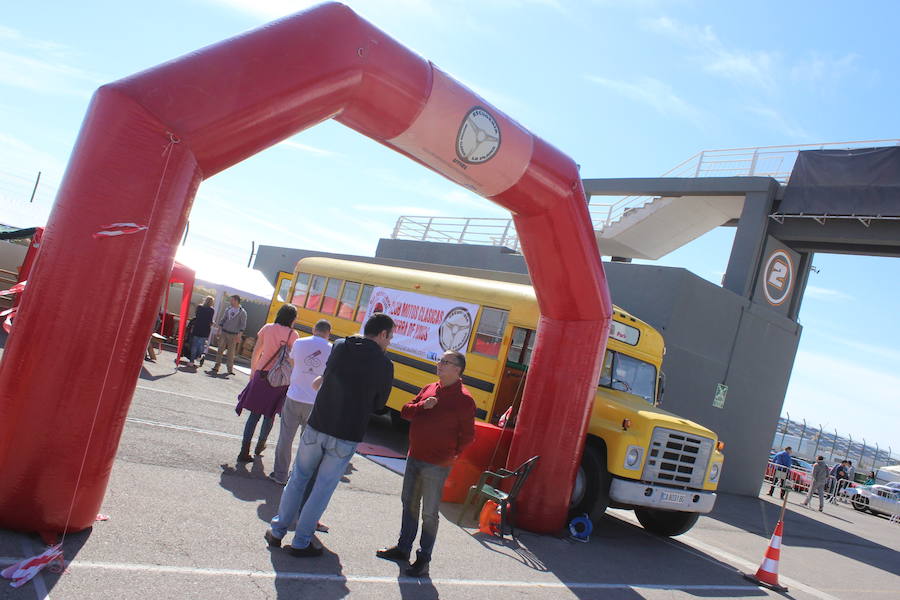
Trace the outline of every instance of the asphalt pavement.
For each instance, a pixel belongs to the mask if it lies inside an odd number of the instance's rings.
[[[375,558],[375,549],[395,543],[399,527],[401,475],[357,454],[322,519],[331,529],[317,537],[327,550],[319,558],[296,558],[267,546],[262,536],[277,508],[282,488],[265,478],[272,466],[271,449],[252,464],[235,464],[244,420],[233,412],[236,397],[248,380],[246,373],[213,377],[203,371],[174,366],[172,353],[162,352],[157,363],[145,363],[130,410],[101,512],[110,517],[86,531],[65,536],[66,571],[62,574],[45,572],[17,590],[0,581],[0,599],[13,598],[279,598],[390,598],[419,599],[488,597],[498,600],[509,598],[761,598],[781,595],[749,583],[740,573],[757,571],[781,508],[776,498],[720,495],[715,510],[683,537],[660,538],[643,531],[629,511],[610,510],[585,544],[564,537],[519,532],[517,538],[502,540],[478,533],[472,522],[455,525],[459,505],[444,503],[430,579],[408,579],[397,564]],[[779,572],[780,583],[789,587],[788,598],[900,598],[900,526],[880,517],[855,511],[847,505],[827,505],[824,513],[800,507],[797,494],[789,497]],[[43,549],[38,536],[0,529],[0,561],[4,566]],[[407,442],[385,417],[373,417],[366,440],[404,453]],[[277,424],[268,443],[273,448],[278,432]]]

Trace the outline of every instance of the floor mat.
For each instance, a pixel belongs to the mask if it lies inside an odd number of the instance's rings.
[[[375,456],[387,458],[394,458],[405,459],[406,455],[397,452],[383,446],[362,442],[357,445],[357,453],[369,456]]]

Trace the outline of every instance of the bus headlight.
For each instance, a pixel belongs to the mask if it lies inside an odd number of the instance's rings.
[[[641,460],[643,453],[643,448],[639,446],[629,446],[627,450],[624,462],[624,468],[631,470],[637,470],[640,466]]]
[[[713,482],[717,481],[720,473],[720,469],[721,463],[715,463],[710,470],[709,481]]]

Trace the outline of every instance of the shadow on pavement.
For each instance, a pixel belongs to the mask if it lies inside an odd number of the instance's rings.
[[[220,486],[230,492],[239,500],[249,502],[262,502],[257,508],[257,513],[260,520],[268,524],[277,513],[281,495],[283,488],[266,477],[265,465],[259,457],[251,463],[238,463],[235,467],[225,463],[221,465]]]
[[[10,531],[10,535],[4,535],[4,541],[11,546],[3,549],[6,555],[28,557],[37,555],[44,551],[47,547],[38,535]],[[72,562],[87,542],[93,531],[93,526],[80,532],[67,534],[63,542],[63,554],[66,564]],[[30,589],[27,594],[38,593],[38,597],[42,597],[40,593],[41,584],[46,587],[48,597],[65,572],[54,572],[48,567],[44,567],[37,576],[24,585],[34,589],[33,593]],[[5,588],[8,582],[4,579],[0,579],[0,584]],[[9,530],[0,530],[4,532]]]
[[[318,600],[329,600],[347,597],[350,592],[342,573],[342,564],[338,555],[332,552],[326,547],[323,555],[313,559],[297,558],[288,554],[282,549],[269,547],[271,562],[276,575],[274,583],[278,599],[314,598]]]
[[[161,375],[153,375],[146,367],[142,365],[141,371],[139,377],[140,379],[148,381],[155,381],[169,377],[175,374],[174,370],[171,372]]]
[[[900,576],[900,555],[894,550],[839,528],[806,516],[800,512],[809,510],[792,503],[789,496],[788,509],[785,514],[784,541],[788,545],[822,549]],[[707,517],[757,535],[764,539],[770,538],[780,514],[781,506],[758,497],[739,496],[730,494],[719,494],[714,511]],[[844,523],[851,522],[841,517],[839,511],[850,510],[827,503],[823,517]],[[800,494],[791,494],[802,499]]]

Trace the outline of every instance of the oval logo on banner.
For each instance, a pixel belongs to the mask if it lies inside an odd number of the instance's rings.
[[[794,276],[794,267],[790,256],[784,250],[775,250],[768,258],[764,267],[764,293],[767,301],[774,306],[780,306],[790,295],[792,289]]]
[[[458,351],[467,346],[473,322],[471,314],[467,308],[463,307],[457,307],[447,312],[439,328],[439,342],[442,349],[446,351],[449,350]]]
[[[492,115],[483,108],[477,106],[468,111],[463,119],[458,132],[456,142],[456,152],[459,159],[468,164],[479,164],[484,163],[491,159],[499,149],[501,141],[499,125]]]

